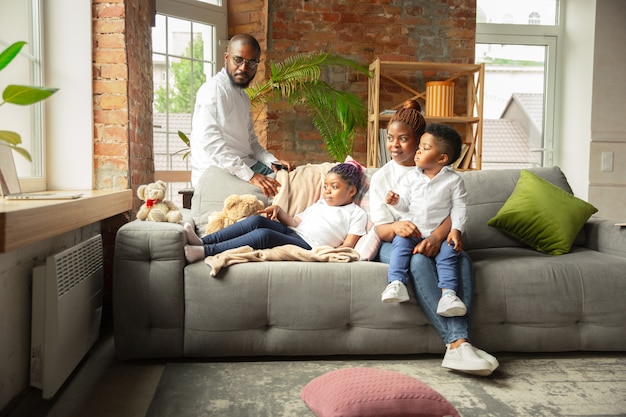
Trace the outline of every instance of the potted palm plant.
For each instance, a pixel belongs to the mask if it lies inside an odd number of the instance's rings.
[[[338,90],[329,84],[321,80],[322,69],[326,67],[338,66],[354,70],[369,77],[368,68],[353,60],[323,52],[308,54],[297,54],[277,63],[270,61],[270,77],[266,81],[254,83],[247,90],[253,105],[262,105],[276,101],[285,100],[292,105],[303,105],[312,119],[313,124],[320,134],[331,157],[338,161],[342,161],[352,152],[354,136],[357,128],[366,126],[367,111],[363,100],[356,94]]]
[[[0,101],[0,106],[8,103],[16,105],[29,105],[43,100],[55,93],[59,89],[45,87],[18,85],[11,85],[6,86],[2,94],[2,101]],[[31,162],[31,157],[27,150],[19,146],[22,142],[21,137],[18,133],[4,130],[0,130],[0,146],[8,146],[23,156]],[[19,53],[26,42],[20,41],[12,44],[0,53],[0,70],[4,69]]]

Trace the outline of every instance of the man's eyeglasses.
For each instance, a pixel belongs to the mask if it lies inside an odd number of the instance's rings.
[[[245,62],[246,66],[252,69],[254,69],[258,66],[259,62],[260,61],[254,60],[248,60],[243,58],[239,56],[233,56],[232,62],[233,61],[235,65],[240,66]]]

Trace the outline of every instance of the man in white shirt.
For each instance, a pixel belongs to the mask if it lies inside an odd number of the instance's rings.
[[[292,165],[288,162],[280,161],[260,144],[256,135],[250,111],[250,100],[245,90],[256,74],[261,52],[259,42],[253,37],[246,34],[238,34],[230,40],[227,51],[224,55],[225,64],[223,69],[201,86],[198,92],[192,121],[191,152],[192,186],[196,186],[204,171],[211,166],[221,167],[241,179],[261,188],[264,194],[271,197],[275,196],[280,185],[276,180],[267,176],[283,167],[291,171]]]

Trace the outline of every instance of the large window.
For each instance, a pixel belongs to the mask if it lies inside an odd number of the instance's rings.
[[[477,0],[476,63],[485,63],[483,146],[482,169],[499,168],[524,168],[536,166],[549,166],[553,164],[554,144],[554,105],[556,81],[556,54],[559,32],[559,0],[527,0],[523,1]]]
[[[164,0],[157,3],[156,25],[153,29],[152,41],[153,45],[153,71],[154,89],[153,124],[155,168],[158,177],[164,178],[169,181],[170,199],[182,206],[178,190],[189,187],[189,159],[185,157],[188,150],[183,141],[179,138],[178,130],[190,136],[191,121],[196,94],[201,85],[223,66],[223,54],[226,42],[226,2],[183,0],[177,1]]]
[[[31,1],[0,1],[0,51],[4,49],[15,42],[20,41],[27,42],[18,56],[6,67],[0,73],[0,92],[9,84],[28,85],[43,85],[42,52],[40,10],[40,0]],[[18,171],[19,177],[43,177],[43,160],[42,156],[43,138],[43,102],[29,106],[3,105],[0,109],[0,130],[6,130],[18,133],[22,141],[21,147],[25,148],[30,154],[32,158],[32,163],[14,152],[14,157]]]

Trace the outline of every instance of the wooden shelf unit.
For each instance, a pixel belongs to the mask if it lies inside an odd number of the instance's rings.
[[[425,82],[430,81],[452,81],[455,85],[455,102],[458,97],[465,97],[465,105],[463,110],[459,115],[455,112],[453,117],[431,117],[425,115],[426,123],[443,123],[452,125],[458,128],[468,149],[458,168],[462,170],[475,169],[481,169],[482,155],[483,107],[484,83],[484,64],[464,64],[420,62],[382,61],[378,58],[368,66],[372,75],[368,82],[368,118],[367,141],[367,167],[378,167],[379,147],[379,128],[385,127],[392,115],[380,113],[386,110],[398,110],[407,99],[415,99],[422,104],[422,109],[425,110],[426,94]],[[397,99],[391,107],[381,108],[380,91],[383,80],[399,88],[404,94],[399,94]],[[409,85],[393,74],[410,73],[416,74],[421,73],[422,79],[420,83],[423,87]],[[460,106],[455,105],[454,111],[458,111]]]

